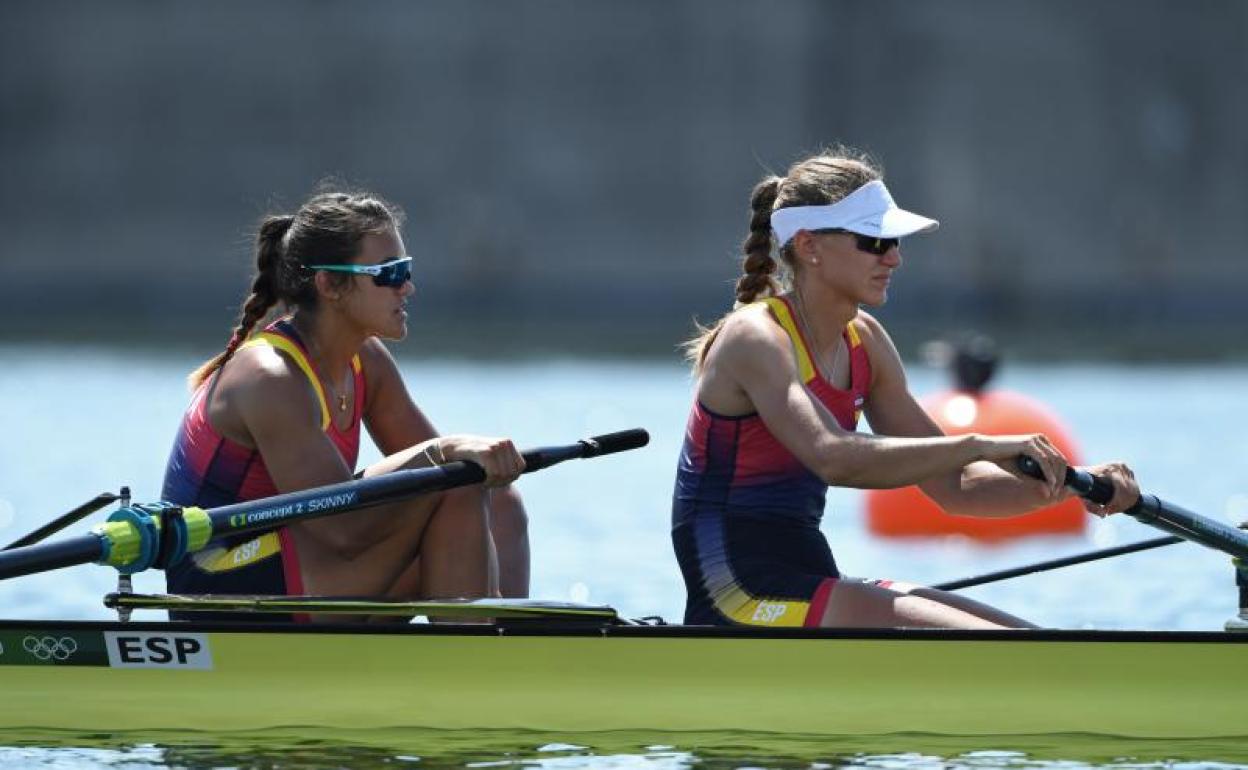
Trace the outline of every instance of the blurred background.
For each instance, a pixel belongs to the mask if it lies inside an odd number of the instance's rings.
[[[894,335],[920,396],[948,388],[948,377],[918,360],[923,343],[967,330],[992,333],[1005,359],[996,384],[1041,400],[1064,418],[1088,461],[1127,459],[1149,490],[1227,522],[1248,519],[1248,259],[1248,3],[1232,0],[657,1],[243,2],[8,0],[0,4],[0,455],[0,545],[100,491],[129,483],[138,500],[154,500],[186,397],[185,374],[224,345],[251,277],[254,228],[264,213],[293,210],[324,178],[374,190],[404,207],[418,290],[408,340],[393,347],[411,391],[443,431],[511,434],[528,447],[641,424],[655,437],[648,450],[536,474],[521,483],[531,513],[535,596],[616,603],[625,613],[680,617],[684,591],[668,544],[669,497],[691,391],[676,345],[730,307],[753,183],[826,145],[845,143],[876,155],[900,204],[942,220],[940,231],[909,240],[882,319]],[[976,595],[1045,625],[1214,629],[1237,610],[1228,561],[1191,545],[991,587]],[[1079,533],[992,547],[954,538],[884,543],[864,528],[857,491],[834,490],[824,524],[845,572],[932,582],[1156,534],[1120,516]],[[111,573],[88,567],[0,584],[0,615],[97,616]],[[140,588],[162,588],[159,574],[141,576]]]
[[[825,145],[844,142],[880,158],[899,203],[942,220],[940,232],[908,241],[890,304],[880,312],[907,355],[923,339],[952,329],[988,327],[1013,350],[1048,359],[1073,355],[1163,359],[1245,358],[1248,215],[1248,5],[1234,0],[849,2],[845,1],[515,2],[92,2],[11,0],[0,5],[0,227],[0,337],[168,338],[213,349],[223,343],[248,282],[252,228],[264,212],[293,208],[327,176],[377,191],[409,212],[408,248],[418,261],[419,310],[413,316],[421,348],[486,356],[585,350],[669,357],[696,317],[710,321],[729,307],[752,183]]]

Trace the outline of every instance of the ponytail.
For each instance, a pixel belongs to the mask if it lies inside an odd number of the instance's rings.
[[[780,292],[780,286],[774,278],[778,265],[772,254],[772,234],[770,218],[783,178],[772,175],[756,185],[750,197],[751,214],[748,234],[742,245],[742,275],[738,278],[735,288],[736,308],[752,303],[761,297],[774,296]],[[694,367],[695,375],[699,372],[711,345],[714,341],[728,316],[724,315],[709,328],[697,324],[697,335],[681,345],[684,355]]]
[[[782,178],[773,176],[757,184],[751,195],[751,210],[750,231],[742,245],[744,256],[742,263],[743,274],[736,283],[736,301],[738,306],[750,304],[761,296],[774,296],[779,293],[780,287],[773,277],[778,265],[772,254],[772,232],[770,219]]]
[[[284,239],[295,219],[292,215],[268,216],[259,227],[256,243],[256,272],[250,291],[241,311],[239,320],[225,349],[192,372],[188,379],[191,390],[197,389],[218,369],[225,364],[250,335],[255,327],[278,301],[277,280],[280,265]]]

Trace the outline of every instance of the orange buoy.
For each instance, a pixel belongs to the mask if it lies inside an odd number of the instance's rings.
[[[924,536],[958,534],[978,539],[991,540],[1041,534],[1077,534],[1084,531],[1088,516],[1077,498],[1022,515],[998,518],[955,516],[946,513],[915,486],[891,490],[870,490],[866,495],[866,509],[869,532],[885,536]],[[965,388],[920,399],[925,410],[949,435],[973,432],[998,435],[1043,432],[1074,465],[1080,462],[1079,451],[1070,433],[1051,410],[1034,399],[1008,391],[981,392],[995,367],[995,355],[985,374],[983,367],[977,368],[981,377],[966,377],[966,360],[956,361],[957,381]]]

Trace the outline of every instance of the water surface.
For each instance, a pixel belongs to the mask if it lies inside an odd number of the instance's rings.
[[[676,362],[571,360],[488,363],[400,358],[403,374],[416,399],[442,431],[510,434],[523,447],[569,442],[588,435],[638,426],[650,430],[653,443],[642,451],[566,464],[525,477],[520,484],[531,518],[534,597],[610,603],[630,618],[656,614],[678,621],[684,592],[668,540],[670,493],[690,396],[688,373]],[[0,767],[480,767],[517,765],[566,768],[599,767],[1167,767],[1248,763],[1243,741],[1164,742],[1128,741],[1102,736],[1016,736],[990,740],[918,736],[875,738],[646,734],[547,735],[502,733],[436,734],[430,731],[382,731],[371,735],[135,736],[0,735]],[[183,378],[199,361],[185,352],[75,346],[0,346],[0,402],[7,439],[0,443],[0,541],[7,542],[99,492],[130,485],[137,501],[156,499],[172,435],[188,399]],[[1009,367],[999,385],[1039,398],[1063,416],[1089,459],[1125,459],[1133,465],[1145,489],[1224,522],[1248,519],[1248,366],[1127,367],[1082,365]],[[1043,625],[1072,628],[1216,630],[1237,611],[1230,559],[1196,546],[1178,546],[966,591]],[[851,574],[883,576],[932,583],[1159,534],[1123,516],[1092,524],[1085,535],[982,545],[960,539],[878,540],[862,525],[860,493],[833,489],[824,525],[843,570]],[[114,572],[89,565],[0,583],[0,616],[12,618],[108,618],[99,598],[116,584]],[[944,388],[944,374],[915,366],[911,386],[920,394]],[[163,590],[158,574],[137,576],[137,590]],[[377,459],[376,450],[365,444],[362,463]]]

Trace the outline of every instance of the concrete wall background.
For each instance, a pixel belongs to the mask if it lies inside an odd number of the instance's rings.
[[[900,203],[943,220],[940,232],[909,241],[891,302],[880,314],[904,342],[962,327],[983,327],[1044,355],[1106,350],[1116,354],[1248,356],[1248,146],[1248,4],[1232,0],[880,1],[486,2],[10,2],[0,10],[0,339],[31,334],[175,336],[222,343],[249,279],[251,230],[262,212],[297,205],[320,178],[336,176],[380,192],[408,211],[407,243],[418,261],[419,331],[435,345],[489,338],[482,350],[525,350],[560,344],[630,348],[667,356],[696,315],[709,320],[728,307],[752,183],[826,143],[846,142],[877,154]]]

